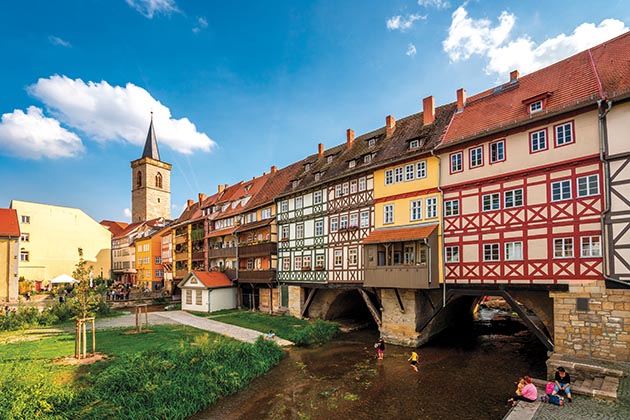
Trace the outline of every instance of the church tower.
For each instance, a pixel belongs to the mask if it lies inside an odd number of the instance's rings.
[[[142,157],[131,162],[132,174],[132,222],[139,222],[161,217],[170,220],[170,173],[172,165],[161,161],[153,124],[153,116],[151,112],[151,120]]]

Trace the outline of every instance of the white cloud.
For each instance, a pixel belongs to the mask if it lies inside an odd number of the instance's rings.
[[[439,0],[418,0],[418,2],[417,2],[419,6],[427,7],[434,7],[438,9],[449,8],[451,4],[447,1]]]
[[[174,0],[126,0],[127,4],[146,17],[152,19],[154,15],[160,13],[165,14],[169,14],[172,12],[179,12]]]
[[[411,57],[415,56],[417,52],[414,44],[410,43],[406,52],[406,55]]]
[[[123,211],[124,217],[128,218],[129,219],[131,218],[132,214],[130,209],[129,208],[125,208]]]
[[[50,35],[48,38],[49,42],[53,45],[67,47],[71,47],[72,45],[67,41],[63,40],[63,39],[53,35]]]
[[[490,21],[486,19],[480,19],[476,20],[468,17],[468,14],[462,5],[452,13],[452,21],[449,30],[448,38],[443,43],[443,48],[451,60],[455,62],[468,59],[473,54],[483,55],[502,44],[507,38],[515,23],[515,16],[504,11],[501,14],[498,19],[499,23],[496,27],[492,27]]]
[[[203,29],[207,28],[208,26],[207,20],[203,17],[198,17],[196,24],[196,26],[194,26],[192,30],[194,33],[198,33],[199,32]]]
[[[400,15],[394,16],[387,20],[386,25],[389,30],[397,30],[404,31],[411,28],[416,20],[426,19],[426,16],[422,16],[417,14],[409,14],[406,18]]]
[[[60,126],[59,121],[44,116],[41,108],[30,106],[25,114],[22,110],[17,109],[10,113],[3,114],[0,124],[0,149],[6,154],[26,159],[39,159],[43,157],[54,159],[78,156],[84,149],[81,139],[75,134]]]
[[[571,35],[560,34],[554,38],[547,39],[538,45],[527,35],[512,40],[508,40],[516,21],[516,16],[505,11],[501,12],[496,27],[487,19],[474,19],[469,17],[467,12],[462,5],[452,15],[452,20],[447,39],[443,43],[444,50],[452,61],[456,62],[469,59],[473,55],[478,55],[484,57],[489,61],[484,71],[488,74],[495,74],[505,75],[512,70],[517,69],[522,75],[539,69],[603,42],[629,30],[624,23],[615,19],[605,19],[598,25],[591,23],[583,23],[576,28]]]
[[[84,83],[81,79],[73,80],[65,76],[54,75],[48,78],[41,78],[27,89],[29,93],[41,101],[49,108],[52,115],[68,126],[84,133],[89,137],[99,142],[114,141],[122,141],[137,145],[144,145],[150,117],[149,111],[153,111],[155,131],[159,143],[181,153],[190,154],[196,151],[209,152],[217,144],[204,133],[198,132],[196,126],[186,118],[174,119],[171,115],[170,109],[155,99],[144,89],[128,82],[125,86],[112,86],[105,81]]]

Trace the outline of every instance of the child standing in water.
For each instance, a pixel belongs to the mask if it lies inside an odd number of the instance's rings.
[[[384,341],[382,337],[381,337],[375,345],[375,346],[377,350],[378,360],[383,360],[385,347]]]
[[[418,356],[417,352],[413,351],[412,350],[410,358],[408,360],[411,366],[414,370],[416,372],[418,372],[417,361],[418,363]]]

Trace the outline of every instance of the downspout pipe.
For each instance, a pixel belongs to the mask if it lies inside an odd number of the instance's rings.
[[[608,139],[606,117],[612,108],[613,104],[611,100],[601,99],[597,101],[598,107],[598,121],[599,143],[599,150],[600,160],[603,166],[604,190],[604,209],[600,216],[600,223],[602,231],[602,244],[605,249],[603,253],[603,276],[605,280],[629,287],[628,283],[619,280],[614,278],[610,277],[609,272],[610,254],[607,246],[604,241],[606,237],[606,223],[605,225],[606,216],[611,212],[610,171],[609,163],[606,159]]]
[[[442,221],[439,225],[440,233],[438,240],[438,247],[439,245],[439,238],[443,239],[442,240],[442,245],[439,250],[441,257],[441,262],[440,266],[442,274],[442,293],[442,307],[444,308],[446,305],[446,291],[445,266],[444,243],[444,222],[442,216]],[[434,147],[431,151],[431,156],[438,158],[438,182],[437,188],[440,194],[441,207],[439,210],[443,213],[443,191],[441,188],[441,160],[439,156],[435,154],[435,150]]]

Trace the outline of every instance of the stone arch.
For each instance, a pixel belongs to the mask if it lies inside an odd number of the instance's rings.
[[[332,321],[340,319],[346,319],[350,318],[355,319],[368,320],[371,322],[375,322],[369,311],[365,302],[358,291],[359,290],[354,289],[336,291],[336,296],[333,296],[328,306],[323,312],[323,319]]]
[[[158,188],[162,189],[163,187],[163,178],[160,172],[158,172],[155,177],[155,184],[156,188]]]
[[[142,187],[142,181],[143,183],[142,176],[142,172],[140,171],[138,171],[136,175],[136,185],[138,188]]]

